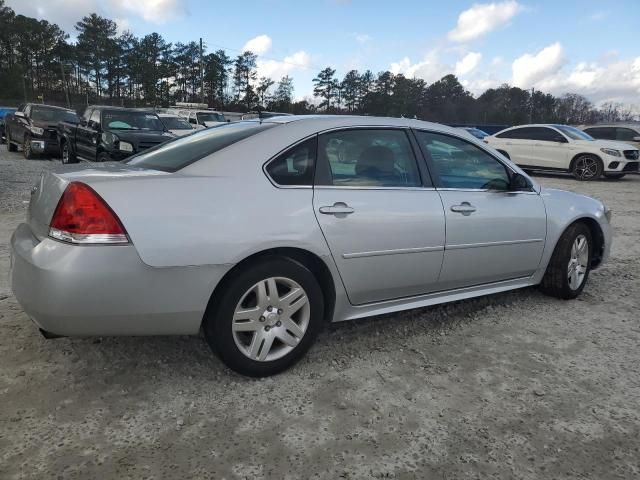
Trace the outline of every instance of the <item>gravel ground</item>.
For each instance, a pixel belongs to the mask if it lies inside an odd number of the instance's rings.
[[[639,175],[616,182],[579,183],[567,177],[537,176],[541,184],[582,192],[603,199],[614,211],[615,242],[610,262],[593,273],[583,295],[576,301],[556,301],[530,289],[330,327],[321,335],[315,347],[297,367],[274,378],[255,380],[239,377],[223,367],[199,337],[70,339],[44,340],[11,295],[7,279],[9,235],[24,216],[25,202],[40,170],[54,167],[59,161],[27,161],[0,148],[0,479],[255,478],[522,478],[637,478],[640,474],[640,317],[637,312],[640,265]]]

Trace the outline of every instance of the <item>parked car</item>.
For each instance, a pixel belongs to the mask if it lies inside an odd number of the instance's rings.
[[[640,123],[631,123],[627,124],[623,123],[617,123],[615,124],[601,124],[590,126],[581,126],[580,128],[592,137],[601,140],[612,140],[624,142],[640,149]]]
[[[466,131],[475,137],[481,140],[482,140],[489,135],[488,133],[480,129],[473,127],[457,127],[459,128]]]
[[[595,139],[583,131],[571,126],[551,124],[537,124],[512,127],[485,138],[486,142],[522,168],[532,170],[564,171],[572,173],[577,180],[595,180],[603,175],[609,178],[620,179],[630,172],[638,172],[640,163],[638,149],[632,145],[616,142]]]
[[[5,117],[9,114],[15,113],[14,112],[18,109],[11,107],[0,107],[0,143],[4,143],[5,139]]]
[[[210,110],[202,110],[182,108],[181,109],[173,108],[167,109],[167,113],[176,114],[185,118],[189,121],[189,123],[197,127],[201,128],[216,127],[228,122],[225,117],[221,112]]]
[[[599,201],[586,196],[539,186],[514,164],[488,146],[453,128],[411,119],[343,116],[289,116],[233,123],[181,137],[122,162],[46,172],[32,191],[27,220],[12,234],[11,284],[17,300],[46,335],[119,335],[196,334],[202,330],[208,342],[228,366],[244,375],[272,375],[292,365],[306,352],[326,321],[343,321],[538,285],[549,295],[569,300],[580,295],[592,270],[606,261],[611,245],[610,211]]]
[[[85,111],[79,124],[63,122],[59,125],[62,156],[63,163],[76,163],[79,159],[102,162],[107,161],[118,161],[164,142],[176,136],[167,130],[156,113],[145,109],[132,109],[108,106],[89,106]]]
[[[29,160],[39,154],[45,153],[58,155],[60,151],[57,132],[58,122],[71,118],[76,114],[73,110],[47,105],[28,103],[20,106],[14,113],[5,116],[5,132],[8,151],[17,151],[18,146],[22,147],[24,157]]]
[[[158,115],[164,126],[168,131],[177,136],[182,136],[188,134],[193,133],[196,129],[187,119],[181,116],[175,114],[165,113],[159,113]]]

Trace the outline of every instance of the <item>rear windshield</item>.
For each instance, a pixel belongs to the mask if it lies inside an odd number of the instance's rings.
[[[168,130],[189,130],[193,129],[190,123],[185,119],[176,115],[175,117],[160,117],[162,122]]]
[[[271,128],[276,125],[254,122],[240,122],[226,124],[213,129],[205,129],[189,135],[173,139],[142,153],[129,158],[124,162],[131,165],[168,172],[174,172],[203,158],[208,155],[223,149],[239,141]]]

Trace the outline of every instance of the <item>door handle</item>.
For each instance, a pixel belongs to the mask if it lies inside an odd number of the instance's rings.
[[[332,206],[323,206],[319,208],[319,212],[323,214],[334,215],[346,215],[356,212],[353,208],[342,202],[337,202]]]
[[[467,216],[476,211],[476,207],[472,205],[468,202],[463,202],[459,205],[454,205],[450,207],[450,208],[452,212],[461,213],[466,216]]]

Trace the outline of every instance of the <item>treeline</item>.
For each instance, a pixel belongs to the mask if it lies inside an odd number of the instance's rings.
[[[288,76],[278,79],[258,78],[257,55],[248,51],[232,57],[224,50],[208,51],[205,44],[201,55],[199,41],[168,43],[158,32],[136,38],[131,32],[118,33],[116,22],[95,14],[82,18],[75,26],[76,42],[70,42],[68,34],[55,24],[17,14],[0,0],[0,99],[13,102],[25,100],[71,105],[79,109],[87,103],[107,103],[130,106],[167,106],[177,101],[204,102],[217,109],[245,111],[257,108],[294,113],[322,112],[414,117],[449,123],[482,123],[515,124],[529,122],[558,122],[574,124],[632,119],[631,111],[618,104],[608,104],[598,109],[582,95],[570,94],[558,97],[538,91],[529,91],[507,85],[488,90],[476,98],[451,74],[433,83],[385,71],[379,73],[350,71],[340,80],[331,66],[324,69],[313,80],[315,102],[294,101],[293,79]]]

